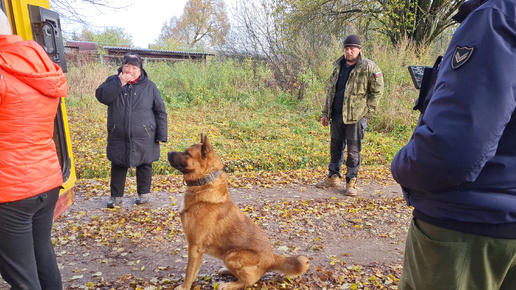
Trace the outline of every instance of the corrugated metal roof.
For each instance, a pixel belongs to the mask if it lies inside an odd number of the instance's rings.
[[[103,46],[103,49],[109,50],[113,51],[113,50],[117,51],[141,53],[156,53],[168,55],[191,55],[202,56],[213,55],[215,54],[205,53],[191,52],[177,51],[159,50],[149,49],[133,48],[121,47]]]
[[[66,46],[71,47],[76,47],[80,49],[78,50],[96,50],[96,45],[98,44],[94,42],[78,41],[67,41],[66,44]]]
[[[97,42],[86,41],[74,40],[67,40],[67,42],[76,43],[86,43],[95,44],[96,46]]]

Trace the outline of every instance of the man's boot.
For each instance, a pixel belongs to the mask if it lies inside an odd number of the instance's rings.
[[[336,174],[335,174],[330,177],[332,178],[327,177],[315,185],[318,188],[340,187],[340,177]]]
[[[357,191],[356,186],[357,178],[351,178],[349,182],[346,183],[346,189],[345,194],[348,196],[355,196],[357,195]]]

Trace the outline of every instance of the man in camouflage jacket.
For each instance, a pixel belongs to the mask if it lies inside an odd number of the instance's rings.
[[[376,108],[384,89],[383,75],[380,69],[373,61],[361,56],[361,39],[356,35],[349,35],[344,42],[344,55],[335,62],[333,72],[330,78],[325,102],[322,112],[321,122],[323,126],[328,126],[331,119],[331,136],[329,173],[327,177],[315,185],[320,188],[340,186],[341,168],[344,162],[344,151],[347,144],[346,175],[346,195],[353,196],[357,195],[356,184],[360,163],[361,141],[364,137],[367,126],[366,115],[372,113]]]

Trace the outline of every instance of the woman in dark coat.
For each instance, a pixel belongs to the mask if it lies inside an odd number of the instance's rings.
[[[160,158],[160,147],[159,142],[167,142],[167,115],[165,106],[157,87],[148,77],[142,66],[142,60],[137,54],[127,53],[123,59],[123,65],[118,71],[118,75],[111,75],[96,91],[96,98],[102,103],[108,106],[108,133],[107,158],[112,162],[111,175],[111,197],[107,205],[108,209],[121,205],[124,192],[125,182],[128,168],[136,167],[137,192],[138,196],[135,201],[136,204],[142,204],[147,202],[152,180],[152,163]]]

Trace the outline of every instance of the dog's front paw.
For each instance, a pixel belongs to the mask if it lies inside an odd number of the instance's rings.
[[[183,285],[179,285],[181,286],[177,286],[177,287],[173,289],[176,290],[190,290],[185,288],[184,289]]]

